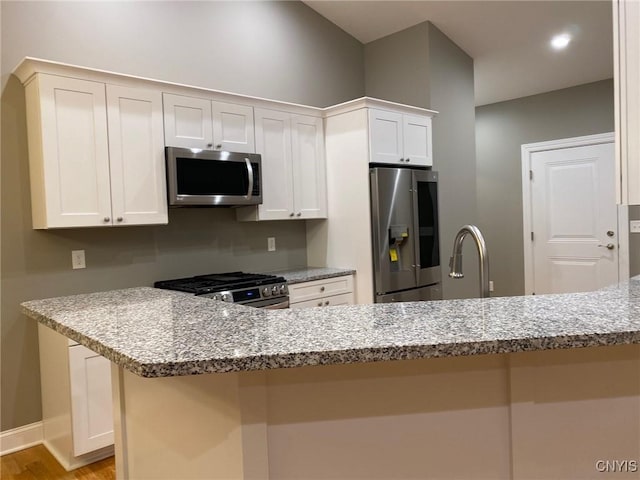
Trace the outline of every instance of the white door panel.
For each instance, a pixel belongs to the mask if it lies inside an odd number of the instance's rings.
[[[163,94],[164,113],[165,145],[170,146],[189,148],[211,148],[213,141],[212,112],[210,100],[170,94]]]
[[[403,127],[404,153],[405,161],[412,165],[431,166],[432,162],[429,153],[431,119],[426,117],[403,115]]]
[[[370,136],[370,162],[377,163],[399,163],[403,155],[402,120],[402,114],[379,110],[369,109]]]
[[[531,157],[531,169],[533,173],[531,184],[533,247],[534,290],[536,294],[549,293],[563,293],[594,290],[618,282],[618,242],[617,211],[615,201],[614,162],[614,147],[612,143],[596,145],[568,148],[533,153]]]
[[[212,102],[213,129],[214,137],[214,148],[234,152],[255,153],[255,143],[253,107],[249,106],[217,102]]]

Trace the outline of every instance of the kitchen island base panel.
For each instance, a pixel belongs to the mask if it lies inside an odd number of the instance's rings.
[[[604,478],[597,461],[640,460],[640,345],[622,346],[329,366],[307,367],[263,371],[145,379],[113,366],[116,412],[122,423],[116,430],[117,478],[181,478],[268,479],[428,479],[461,478],[524,479],[575,479]],[[640,479],[639,470],[616,473],[615,479]]]

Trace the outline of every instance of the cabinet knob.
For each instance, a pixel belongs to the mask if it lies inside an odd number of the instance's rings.
[[[110,217],[104,217],[103,221],[106,223],[110,222]]]
[[[294,215],[294,214],[292,211],[289,215],[289,217],[293,217]]]
[[[302,216],[301,215],[301,212],[299,212],[295,215],[298,217]]]
[[[406,160],[406,162],[410,162],[410,158],[406,158],[405,162]]]
[[[222,148],[222,144],[218,144],[217,146],[216,144],[216,149],[220,150]]]
[[[400,162],[403,162],[404,160],[404,158],[400,158]]]
[[[321,286],[320,289],[321,292],[324,292],[325,291],[325,287],[323,286]]]
[[[123,217],[117,217],[117,222],[121,222],[123,221]]]
[[[328,306],[330,302],[328,300],[326,301],[325,302],[325,306]]]
[[[322,306],[322,302],[319,302],[318,305],[318,307],[321,307]]]
[[[207,146],[207,148],[212,148],[213,146],[213,144],[212,143],[208,143]]]

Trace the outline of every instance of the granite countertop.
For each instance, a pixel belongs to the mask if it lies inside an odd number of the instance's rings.
[[[214,372],[245,371],[327,364],[339,364],[434,357],[469,355],[640,343],[640,276],[618,286],[588,293],[346,306],[311,309],[268,311],[220,302],[183,293],[144,287],[25,302],[22,306],[24,313],[136,374],[146,377],[178,376]]]
[[[305,267],[305,268],[268,272],[268,273],[285,277],[288,284],[293,284],[330,278],[354,274],[357,272],[352,269],[346,269],[326,267]]]

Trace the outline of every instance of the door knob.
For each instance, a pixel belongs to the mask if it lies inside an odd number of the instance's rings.
[[[605,245],[599,244],[598,247],[604,247],[608,249],[609,250],[613,250],[615,248],[614,244],[610,243],[609,243]]]

